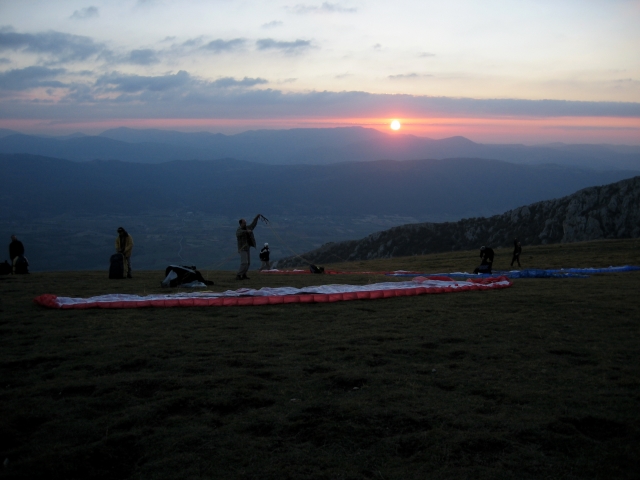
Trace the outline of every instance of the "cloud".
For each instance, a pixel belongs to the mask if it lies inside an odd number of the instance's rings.
[[[283,26],[283,22],[281,21],[274,20],[274,21],[269,22],[262,25],[261,27],[266,29],[279,27],[282,26]]]
[[[60,68],[33,67],[0,73],[0,88],[5,92],[0,97],[0,118],[58,118],[63,119],[154,118],[199,118],[270,119],[289,117],[312,118],[380,118],[399,111],[406,118],[461,118],[522,117],[531,118],[576,117],[615,117],[640,118],[640,103],[628,102],[586,102],[550,100],[491,99],[440,97],[398,94],[376,94],[359,91],[318,91],[291,93],[269,88],[254,88],[271,82],[259,76],[239,78],[225,77],[212,81],[192,76],[186,71],[156,76],[133,75],[115,71],[101,76],[94,82],[88,77]],[[67,94],[60,102],[54,98],[15,95],[10,92],[39,87],[66,88]],[[57,77],[64,74],[77,76],[79,83],[64,85]]]
[[[418,57],[422,58],[429,57],[433,57],[437,55],[432,53],[427,52],[423,52],[419,54]]]
[[[85,60],[92,56],[99,54],[107,50],[103,44],[94,42],[91,38],[87,37],[63,33],[52,31],[43,33],[31,34],[17,33],[13,31],[4,30],[0,32],[0,51],[12,50],[38,54],[49,55],[55,58],[55,61],[61,62]]]
[[[217,53],[234,50],[239,48],[243,46],[246,42],[245,40],[240,38],[230,40],[226,40],[218,39],[211,41],[202,47],[202,49],[209,50]],[[187,41],[182,45],[186,45]]]
[[[355,8],[346,8],[336,4],[324,2],[320,6],[312,5],[307,5],[299,4],[292,7],[287,7],[290,12],[297,14],[319,14],[342,13],[354,13],[358,10]]]
[[[388,75],[390,76],[387,77],[391,80],[396,80],[415,79],[428,77],[432,77],[434,75],[428,74],[407,73],[409,74]]]
[[[139,65],[149,65],[154,64],[159,62],[158,56],[156,51],[151,49],[141,49],[137,50],[132,50],[123,60],[124,63],[127,63]]]
[[[218,91],[232,89],[239,90],[248,89],[254,86],[270,83],[265,79],[245,77],[239,80],[232,77],[224,77],[211,82],[191,76],[187,71],[180,71],[176,73],[157,76],[146,76],[126,74],[115,72],[99,77],[95,84],[94,94],[97,98],[102,95],[114,92],[127,95],[129,99],[134,100],[134,95],[142,95],[172,92],[179,97],[196,96],[203,98],[211,98]]]
[[[31,66],[21,69],[15,69],[0,73],[0,89],[18,91],[28,90],[34,88],[46,87],[59,88],[67,86],[61,82],[52,79],[67,71],[61,68],[54,69],[38,66]]]
[[[302,51],[311,47],[311,42],[309,41],[298,39],[292,42],[281,41],[277,41],[268,37],[267,39],[261,39],[256,41],[256,45],[259,50],[279,50],[286,53],[295,53]]]
[[[104,87],[109,91],[128,93],[137,93],[144,91],[160,92],[178,88],[184,87],[191,82],[192,78],[186,71],[179,71],[179,73],[160,76],[146,76],[121,74],[117,72],[101,76],[97,80],[95,85],[99,87]]]
[[[0,64],[7,64],[11,63],[11,60],[8,58],[4,57],[0,57]]]
[[[180,44],[180,47],[185,47],[187,48],[200,46],[203,42],[203,36],[200,36],[195,38],[189,39]]]
[[[89,6],[80,10],[75,10],[73,14],[68,18],[81,20],[99,16],[99,11],[97,7],[93,6]]]
[[[380,50],[382,47],[383,46],[379,43],[376,44],[372,46],[374,47],[371,47],[375,50]]]
[[[270,83],[266,80],[261,78],[253,78],[245,77],[241,80],[237,80],[232,77],[225,77],[212,82],[211,81],[211,85],[222,88],[239,87],[251,87],[256,85]]]

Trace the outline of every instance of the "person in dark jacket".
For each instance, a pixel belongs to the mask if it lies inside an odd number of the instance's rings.
[[[20,258],[24,257],[25,250],[22,242],[17,239],[16,235],[11,235],[11,242],[9,246],[9,255],[12,265],[13,273],[15,273],[16,264]]]
[[[124,257],[126,262],[127,274],[127,278],[132,278],[132,274],[131,257],[133,246],[134,246],[132,237],[128,233],[123,227],[119,227],[117,230],[118,235],[115,241],[115,248],[117,253],[122,253]]]
[[[266,242],[260,252],[260,259],[262,262],[261,266],[259,270],[261,271],[266,269],[267,270],[271,270],[270,253],[268,242],[267,244]]]
[[[513,266],[514,262],[516,262],[517,260],[518,267],[521,267],[520,260],[520,255],[522,250],[521,243],[517,240],[519,239],[515,239],[514,242],[514,248],[512,260],[510,265]]]
[[[25,250],[22,242],[17,239],[16,235],[11,235],[11,242],[9,246],[9,255],[11,260],[19,256],[24,255]]]
[[[246,219],[239,219],[239,226],[236,231],[237,247],[241,262],[236,278],[238,280],[249,279],[246,274],[250,266],[250,247],[256,248],[256,243],[253,231],[257,225],[258,220],[262,214],[258,214],[251,223],[247,226]]]

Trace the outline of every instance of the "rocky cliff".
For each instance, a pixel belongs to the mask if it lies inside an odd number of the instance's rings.
[[[317,249],[302,255],[308,261],[317,264],[418,255],[456,250],[469,250],[484,245],[495,247],[511,246],[515,237],[524,245],[533,245],[555,243],[566,243],[599,239],[632,238],[640,237],[640,175],[629,179],[603,186],[586,188],[563,198],[539,202],[511,210],[497,216],[465,219],[455,222],[410,224],[375,233],[363,239],[336,243],[328,243]],[[289,257],[278,262],[278,268],[305,265],[304,261],[297,257]]]

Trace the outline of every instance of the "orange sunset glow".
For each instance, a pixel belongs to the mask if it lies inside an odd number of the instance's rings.
[[[617,143],[638,144],[640,137],[640,119],[632,117],[554,117],[550,118],[478,117],[439,117],[435,118],[405,118],[397,124],[403,134],[434,138],[445,138],[455,136],[463,136],[477,142],[505,143],[505,140],[528,144],[560,141],[564,142],[589,143],[613,141]],[[130,118],[82,121],[16,120],[0,119],[0,128],[13,129],[43,133],[64,134],[80,131],[94,134],[112,128],[122,126],[141,129],[155,128],[188,131],[212,130],[227,134],[234,134],[249,130],[274,129],[354,127],[372,128],[385,132],[395,128],[388,118],[329,118],[298,117],[294,118],[262,118],[240,119],[212,118],[166,118],[162,119]]]

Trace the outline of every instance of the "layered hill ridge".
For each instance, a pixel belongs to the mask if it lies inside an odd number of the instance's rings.
[[[621,169],[640,170],[640,146],[550,144],[534,146],[480,144],[460,136],[441,139],[434,139],[399,133],[391,134],[360,127],[248,131],[233,135],[216,134],[205,132],[190,133],[150,129],[146,130],[119,128],[108,130],[96,136],[77,134],[60,137],[46,137],[20,134],[10,130],[0,130],[0,154],[28,154],[63,158],[74,161],[113,160],[141,163],[162,163],[177,160],[210,160],[226,158],[269,164],[290,165],[296,164],[323,165],[354,161],[438,159],[467,157],[498,160],[527,165],[553,164],[601,170]]]
[[[0,195],[0,218],[15,220],[68,213],[107,214],[114,212],[142,213],[152,210],[176,208],[233,215],[246,215],[255,210],[286,215],[329,215],[334,216],[393,215],[412,216],[417,220],[437,221],[493,215],[510,208],[550,198],[560,197],[585,187],[614,182],[637,175],[637,171],[601,171],[551,165],[516,165],[501,161],[463,158],[443,160],[351,162],[326,166],[304,165],[269,165],[233,160],[167,162],[155,165],[112,161],[79,162],[28,155],[0,155],[0,167],[7,182]]]
[[[632,178],[603,186],[586,188],[568,196],[557,199],[539,202],[517,208],[496,216],[464,219],[456,222],[408,224],[372,234],[362,239],[328,244],[302,255],[306,261],[319,264],[428,254],[456,250],[469,250],[484,245],[495,247],[505,247],[511,245],[515,237],[524,245],[532,245],[575,242],[602,239],[640,238],[640,175]],[[277,267],[282,268],[305,265],[304,260],[299,257],[289,257],[279,261]]]

